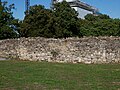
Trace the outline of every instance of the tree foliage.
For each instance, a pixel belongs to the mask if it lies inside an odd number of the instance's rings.
[[[28,37],[38,37],[36,36],[44,37],[61,38],[71,37],[92,36],[120,36],[120,20],[118,19],[113,19],[111,18],[107,15],[102,14],[97,16],[90,14],[86,15],[85,18],[86,19],[79,19],[77,18],[78,14],[75,10],[71,8],[69,4],[67,2],[63,1],[62,3],[58,3],[54,5],[54,10],[47,9],[46,10],[44,6],[38,5],[32,6],[30,9],[29,15],[26,15],[22,23],[21,24],[21,28],[20,32],[21,36]]]
[[[54,10],[46,9],[45,10],[44,6],[38,5],[33,6],[30,8],[29,15],[26,15],[21,26],[22,28],[20,32],[22,36],[27,37],[34,37],[38,36],[45,37],[51,37],[58,38],[74,36],[78,36],[79,34],[79,26],[77,22],[79,21],[77,17],[77,12],[73,9],[71,9],[71,8],[67,2],[64,1],[61,3],[56,4]]]
[[[44,36],[45,33],[47,29],[48,23],[49,25],[51,18],[52,20],[52,15],[51,10],[43,8],[45,7],[40,5],[39,5],[35,5],[31,7],[30,8],[29,15],[26,15],[22,23],[21,24],[21,31],[20,32],[21,36],[28,37],[33,37],[42,36],[40,37]]]
[[[17,37],[18,33],[17,35],[18,32],[21,37],[38,37],[57,38],[75,37],[88,36],[120,36],[120,19],[113,19],[111,18],[107,15],[102,14],[97,16],[90,14],[86,15],[84,20],[77,17],[78,15],[78,13],[73,9],[70,6],[66,1],[63,1],[63,2],[55,4],[53,10],[49,9],[46,9],[44,6],[40,5],[35,5],[30,7],[29,14],[26,14],[24,20],[20,21],[14,18],[12,14],[13,14],[11,10],[14,9],[14,4],[7,6],[7,3],[5,2],[1,4],[0,5],[0,39],[13,38]]]
[[[63,1],[62,3],[59,3],[55,5],[54,9],[55,9],[53,13],[54,13],[55,17],[55,21],[56,21],[55,25],[57,26],[57,30],[60,30],[56,32],[58,33],[56,34],[59,34],[59,37],[67,37],[76,36],[80,36],[81,35],[80,31],[80,27],[79,29],[80,25],[77,23],[79,23],[79,19],[77,18],[78,14],[75,10],[71,8],[69,4],[67,2]]]
[[[0,39],[14,38],[17,37],[17,33],[16,29],[17,31],[18,20],[14,19],[13,15],[11,14],[13,14],[11,10],[14,9],[14,4],[7,6],[7,2],[4,2],[0,3]]]
[[[102,15],[102,14],[98,16],[95,16],[91,14],[89,14],[84,18],[86,19],[81,21],[82,23],[81,30],[81,34],[82,32],[83,36],[120,36],[120,19],[113,19],[106,15]]]

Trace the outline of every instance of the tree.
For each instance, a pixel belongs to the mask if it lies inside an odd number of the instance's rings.
[[[70,6],[66,1],[63,1],[63,2],[55,4],[53,10],[47,9],[44,6],[40,5],[35,5],[30,7],[30,9],[29,14],[26,15],[24,19],[24,20],[19,23],[21,28],[19,31],[20,35],[23,37],[36,37],[41,36],[39,37],[55,38],[59,38],[74,37],[79,36],[77,37],[86,36],[120,36],[120,20],[118,19],[113,19],[111,18],[107,15],[102,14],[97,16],[90,14],[86,15],[84,20],[82,19],[78,19],[78,13],[73,9]]]
[[[80,27],[79,29],[80,25],[78,23],[79,19],[77,18],[78,14],[75,10],[71,8],[69,4],[65,1],[61,2],[63,3],[58,3],[54,5],[54,11],[55,19],[56,23],[55,24],[57,29],[55,30],[58,30],[56,34],[60,34],[55,36],[62,37],[66,37],[77,36],[81,36],[80,31]]]
[[[30,10],[28,15],[26,15],[22,23],[21,24],[21,28],[20,32],[21,36],[26,37],[38,37],[36,36],[44,37],[61,38],[73,36],[77,36],[80,35],[79,32],[80,28],[79,30],[79,24],[77,23],[78,21],[77,15],[78,15],[76,11],[70,7],[68,3],[64,1],[61,3],[59,3],[55,4],[54,10],[47,9],[46,10],[44,6],[40,5],[35,5],[30,7]]]
[[[17,33],[16,29],[17,31],[17,26],[18,20],[15,20],[12,14],[13,14],[11,10],[14,9],[14,4],[7,6],[7,2],[2,2],[4,3],[0,3],[0,39],[14,38],[17,37],[17,34],[16,31]]]
[[[21,28],[20,32],[21,36],[26,37],[35,37],[39,36],[44,37],[45,33],[46,31],[47,33],[46,29],[47,31],[46,27],[49,23],[50,19],[51,21],[52,15],[52,11],[48,9],[45,9],[44,6],[40,5],[33,5],[35,6],[31,6],[29,12],[29,14],[25,16],[25,17],[22,23],[21,24]],[[48,36],[47,34],[46,36]],[[49,33],[49,30],[48,31]]]
[[[92,14],[87,14],[85,17],[86,20],[92,21],[96,21],[97,19],[97,21],[105,19],[111,19],[108,15],[104,14],[101,14],[96,16]]]
[[[120,31],[119,32],[120,29],[119,27],[120,21],[119,19],[113,19],[111,18],[107,15],[102,15],[102,14],[97,16],[91,15],[93,14],[89,14],[85,16],[85,20],[79,21],[82,22],[81,28],[81,32],[83,35],[84,36],[119,36],[120,34],[119,35]]]

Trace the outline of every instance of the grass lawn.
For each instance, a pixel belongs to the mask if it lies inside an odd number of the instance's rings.
[[[20,61],[14,61],[10,60],[12,61],[0,61],[0,90],[120,90],[120,64],[107,64],[97,65],[74,64],[66,64],[54,63],[38,62]]]

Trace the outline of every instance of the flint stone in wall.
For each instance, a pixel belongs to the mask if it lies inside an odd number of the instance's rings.
[[[16,58],[21,60],[40,61],[54,62],[71,63],[84,63],[88,64],[95,63],[120,63],[120,37],[92,37],[76,38],[58,39],[48,38],[50,39],[45,38],[37,37],[33,38],[24,38],[14,39],[0,40],[0,57],[11,58]]]

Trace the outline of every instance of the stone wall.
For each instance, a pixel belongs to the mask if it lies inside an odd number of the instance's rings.
[[[53,39],[51,38],[49,39],[38,37],[34,38],[24,38],[14,39],[4,40],[0,40],[0,57],[3,58],[16,58],[22,60],[39,61],[58,62],[79,63],[88,63],[86,64],[95,63],[120,63],[120,37],[92,37],[76,38],[58,39]]]

